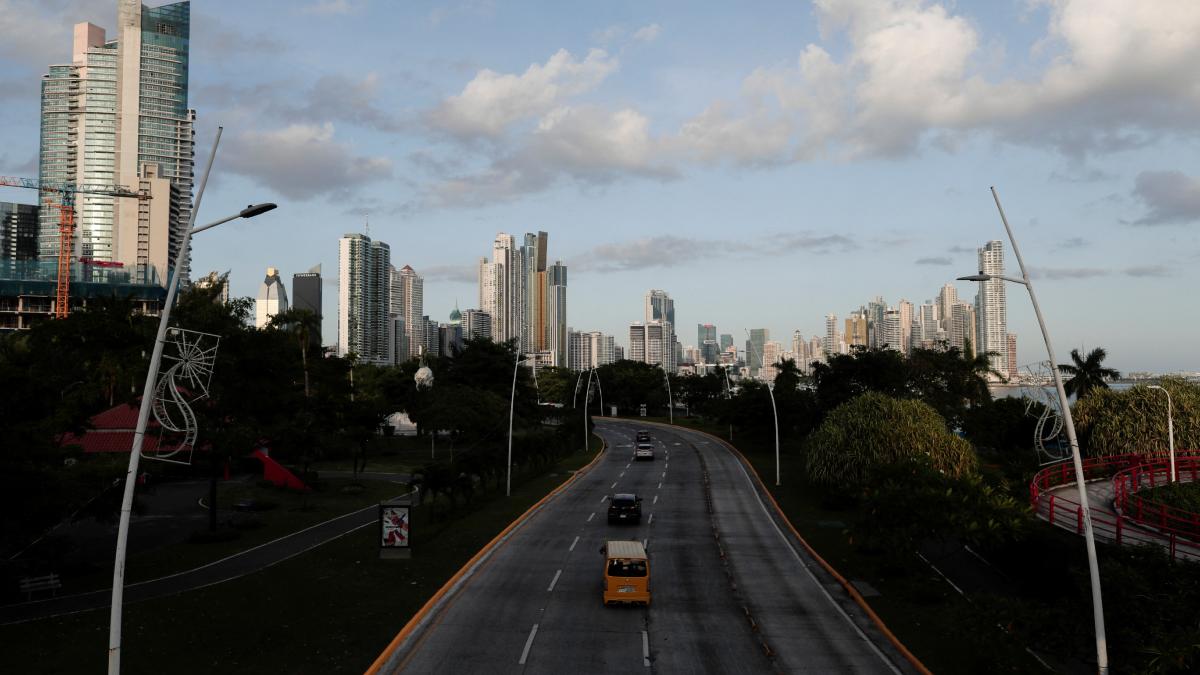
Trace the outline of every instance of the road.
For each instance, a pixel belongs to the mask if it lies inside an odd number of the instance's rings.
[[[629,672],[693,673],[784,672],[892,673],[913,671],[834,581],[773,521],[742,464],[722,445],[704,434],[662,426],[651,427],[657,454],[653,462],[632,461],[635,423],[600,419],[597,428],[609,449],[593,468],[544,505],[462,581],[392,655],[384,672],[498,673]],[[651,559],[652,606],[645,608],[604,607],[601,600],[603,558],[599,551],[605,539],[644,539]],[[634,492],[644,498],[641,525],[607,525],[607,499],[615,492]]]

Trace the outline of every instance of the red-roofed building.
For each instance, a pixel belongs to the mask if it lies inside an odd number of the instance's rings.
[[[93,416],[90,420],[92,428],[80,434],[68,433],[63,435],[60,441],[61,446],[80,446],[87,453],[118,452],[129,452],[132,446],[139,410],[137,405],[129,403],[119,405]],[[161,427],[151,414],[143,444],[143,452],[153,452],[159,448]]]

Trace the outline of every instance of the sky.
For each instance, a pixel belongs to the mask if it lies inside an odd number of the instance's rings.
[[[627,344],[628,323],[642,319],[645,291],[664,288],[675,299],[678,339],[694,345],[696,324],[710,322],[742,344],[750,327],[763,327],[788,347],[793,331],[823,333],[826,313],[842,318],[879,294],[889,303],[933,299],[943,284],[977,270],[976,249],[992,238],[1005,240],[1007,274],[1020,275],[989,187],[995,186],[1025,258],[1060,361],[1073,349],[1106,348],[1109,365],[1123,371],[1200,371],[1200,304],[1190,295],[1200,283],[1200,8],[1194,0],[1001,0],[945,2],[908,0],[718,3],[622,1],[595,3],[349,0],[195,0],[192,4],[190,106],[197,110],[197,175],[208,157],[218,124],[225,127],[197,223],[213,221],[252,203],[275,201],[279,210],[208,231],[193,240],[193,274],[230,270],[233,295],[254,296],[269,265],[287,277],[321,263],[325,279],[324,342],[336,342],[338,238],[363,231],[390,245],[395,266],[409,265],[425,277],[425,313],[444,322],[451,309],[478,306],[476,266],[498,232],[548,231],[550,257],[569,265],[568,323],[578,330],[602,330]],[[113,32],[118,0],[0,0],[0,175],[37,176],[39,79],[49,64],[69,61],[72,24],[88,20]],[[1009,330],[1018,335],[1018,362],[1026,365],[1046,357],[1025,288],[1008,286]],[[0,187],[0,200],[32,202],[26,191]],[[960,296],[973,301],[975,283],[957,282]]]

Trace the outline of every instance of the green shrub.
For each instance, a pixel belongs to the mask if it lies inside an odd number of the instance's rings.
[[[932,407],[918,400],[900,400],[869,391],[834,409],[809,439],[806,463],[807,474],[814,483],[853,490],[873,482],[877,468],[902,464],[914,459],[926,458],[931,468],[952,477],[962,477],[975,472],[978,459],[969,443],[947,431],[945,421]]]
[[[1076,403],[1073,409],[1074,420],[1082,448],[1090,456],[1103,456],[1127,453],[1139,453],[1165,456],[1168,450],[1167,399],[1163,392],[1143,386],[1136,386],[1126,390],[1094,389]],[[1160,383],[1171,394],[1176,451],[1200,449],[1200,385],[1174,377],[1162,379]]]

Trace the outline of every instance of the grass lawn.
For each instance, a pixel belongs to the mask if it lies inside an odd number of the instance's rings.
[[[431,524],[427,507],[416,507],[413,512],[414,556],[411,560],[379,560],[376,529],[368,527],[248,577],[191,592],[129,605],[124,610],[124,673],[362,673],[408,620],[466,561],[513,520],[593,457],[593,452],[570,455],[543,474],[515,485],[511,499],[492,493],[478,499],[475,507]],[[108,611],[100,611],[0,627],[0,643],[22,647],[4,650],[0,658],[0,672],[22,673],[43,672],[68,673],[101,671],[106,658]]]
[[[454,449],[449,436],[438,436],[431,448],[430,437],[403,436],[375,437],[367,454],[366,472],[411,473],[436,460],[447,460]],[[314,463],[313,469],[319,471],[326,470],[353,471],[353,462],[349,459],[337,459]]]
[[[866,599],[897,638],[934,673],[1019,672],[1046,672],[1021,646],[959,595],[932,570],[915,560],[909,565],[894,565],[883,555],[869,553],[854,545],[848,531],[860,518],[858,510],[841,508],[823,495],[821,490],[807,483],[801,454],[797,445],[781,443],[780,471],[782,486],[774,487],[775,455],[773,439],[749,437],[735,433],[733,444],[748,458],[797,531],[831,565],[852,582],[865,581],[882,594]],[[728,441],[728,427],[677,416],[674,425],[702,430]],[[648,418],[653,421],[666,423],[666,419]]]

